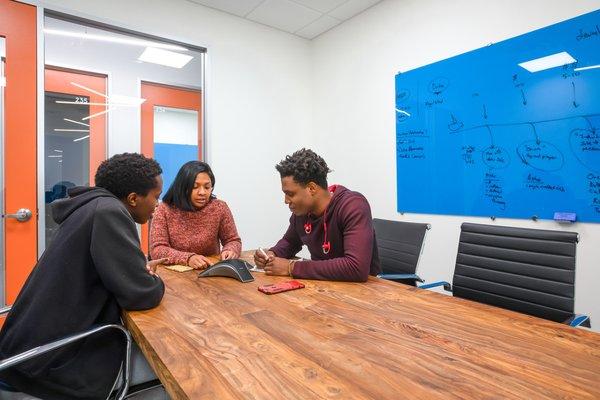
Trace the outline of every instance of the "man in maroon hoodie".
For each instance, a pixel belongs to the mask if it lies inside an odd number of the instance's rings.
[[[371,275],[376,275],[381,272],[370,207],[364,196],[339,185],[327,186],[327,175],[330,171],[324,159],[309,149],[302,149],[281,161],[276,167],[281,177],[282,190],[285,195],[285,203],[289,205],[292,214],[289,227],[281,240],[267,252],[259,251],[255,253],[254,260],[259,268],[264,268],[268,275],[288,275],[296,278],[364,282]],[[307,246],[312,258],[308,261],[297,261],[293,259],[303,245]]]

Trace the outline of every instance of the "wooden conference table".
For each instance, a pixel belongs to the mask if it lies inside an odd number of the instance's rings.
[[[351,283],[302,280],[307,288],[268,296],[256,290],[259,285],[286,280],[290,277],[271,277],[258,272],[254,273],[255,281],[243,284],[231,278],[197,278],[197,271],[180,273],[160,268],[159,273],[167,286],[162,304],[149,311],[125,313],[126,325],[150,362],[172,399],[355,399],[472,398],[517,399],[600,398],[600,334],[432,292],[374,278],[365,283]],[[253,252],[244,252],[243,257],[250,261]]]

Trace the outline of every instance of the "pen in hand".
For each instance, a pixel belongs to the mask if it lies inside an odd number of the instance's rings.
[[[265,252],[263,248],[259,247],[259,250],[262,254],[268,261],[269,257],[266,252]]]
[[[265,265],[272,261],[273,257],[266,252],[262,247],[259,247],[258,250],[262,255],[265,259]]]

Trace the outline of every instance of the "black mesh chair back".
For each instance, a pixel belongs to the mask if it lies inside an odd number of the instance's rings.
[[[420,281],[418,277],[403,279],[386,278],[389,276],[406,275],[412,275],[416,274],[416,270],[421,252],[424,239],[430,225],[423,223],[415,223],[395,221],[379,219],[374,219],[373,224],[375,230],[378,250],[382,271],[380,277],[397,281],[403,283],[414,285],[416,280]]]

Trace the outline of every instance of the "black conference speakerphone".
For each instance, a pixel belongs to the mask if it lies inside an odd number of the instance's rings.
[[[198,274],[198,277],[231,277],[243,283],[254,281],[254,278],[249,270],[252,267],[247,262],[240,259],[234,259],[228,260],[221,261],[209,267]]]

